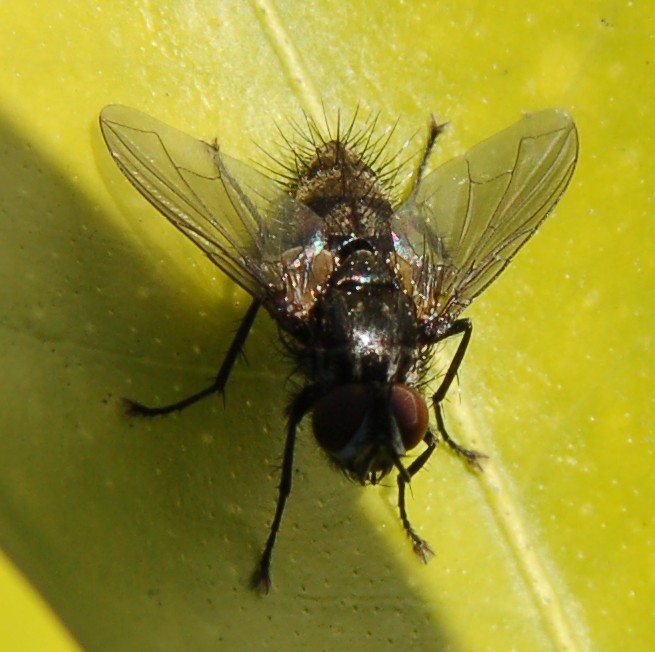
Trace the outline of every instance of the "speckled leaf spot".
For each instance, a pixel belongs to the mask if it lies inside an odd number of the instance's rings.
[[[334,466],[360,484],[375,484],[392,471],[397,471],[399,517],[419,559],[426,563],[434,552],[410,524],[405,505],[405,488],[442,441],[477,470],[484,455],[457,444],[447,432],[442,405],[463,359],[472,334],[471,321],[458,315],[499,275],[551,211],[570,182],[578,157],[577,131],[569,114],[557,109],[531,114],[428,174],[426,162],[443,127],[431,120],[428,138],[404,199],[399,202],[393,180],[399,167],[375,132],[375,120],[338,126],[335,134],[307,119],[307,130],[300,142],[286,140],[290,150],[277,175],[267,175],[224,154],[218,144],[200,141],[133,109],[115,105],[103,109],[99,124],[112,157],[137,190],[253,298],[212,385],[171,405],[152,407],[126,400],[129,413],[148,416],[179,411],[213,393],[222,391],[261,306],[280,326],[280,337],[303,383],[287,407],[287,430],[276,510],[262,555],[252,579],[253,586],[269,592],[271,558],[291,487],[295,439],[299,423],[310,413],[317,443]],[[452,337],[459,338],[454,356],[429,402],[423,395],[436,344]],[[422,443],[424,449],[407,464],[405,455]],[[430,423],[428,404],[434,409],[434,424]]]

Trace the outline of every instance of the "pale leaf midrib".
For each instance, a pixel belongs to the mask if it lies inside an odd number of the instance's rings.
[[[268,39],[278,60],[286,78],[304,112],[315,120],[323,114],[321,97],[311,76],[303,63],[301,54],[296,48],[288,31],[281,21],[274,3],[270,0],[250,0],[261,26],[263,33]]]

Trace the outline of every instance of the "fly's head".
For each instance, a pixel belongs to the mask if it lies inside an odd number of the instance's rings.
[[[425,400],[417,390],[401,383],[351,383],[335,387],[317,401],[313,411],[313,430],[317,441],[333,463],[352,479],[362,484],[376,484],[395,467],[409,481],[409,474],[400,459],[423,440],[428,428],[428,410]]]

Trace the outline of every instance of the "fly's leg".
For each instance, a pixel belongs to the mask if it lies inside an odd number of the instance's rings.
[[[414,552],[423,563],[427,563],[434,554],[433,550],[427,542],[419,536],[410,523],[406,512],[405,493],[406,487],[412,477],[425,465],[437,446],[438,441],[432,433],[428,432],[424,439],[427,447],[412,463],[407,469],[407,474],[399,473],[397,477],[398,489],[398,505],[402,524],[412,543]]]
[[[441,436],[444,441],[452,450],[465,459],[466,462],[476,471],[483,471],[480,461],[488,457],[484,454],[471,449],[467,449],[452,439],[446,430],[443,415],[441,404],[435,403],[435,410],[437,421],[438,429]]]
[[[445,425],[441,403],[445,398],[462,362],[472,334],[472,323],[467,319],[455,320],[443,339],[462,333],[463,335],[455,354],[443,379],[438,389],[432,398],[436,416],[439,433],[446,444],[454,451],[465,459],[475,470],[482,471],[480,460],[486,458],[484,454],[465,448],[453,440],[447,432]]]
[[[280,483],[278,487],[278,498],[274,517],[266,543],[259,563],[251,579],[251,588],[258,589],[267,594],[270,590],[271,585],[270,572],[271,558],[282,519],[287,499],[291,491],[292,484],[294,451],[297,428],[302,419],[312,407],[315,401],[315,389],[311,386],[307,386],[293,399],[288,412],[288,426],[283,458]]]
[[[462,334],[458,347],[446,373],[432,399],[435,410],[439,434],[446,444],[458,454],[465,458],[470,465],[478,470],[482,470],[478,461],[486,456],[482,454],[465,448],[453,440],[448,433],[445,426],[441,405],[444,400],[462,362],[472,334],[472,323],[467,319],[462,319],[454,322],[446,333],[439,340]],[[414,551],[423,563],[427,563],[434,554],[430,546],[412,527],[407,515],[405,497],[406,487],[411,479],[427,462],[436,448],[438,441],[432,432],[428,432],[424,439],[427,447],[413,462],[407,469],[405,473],[399,473],[397,477],[398,489],[398,503],[401,522],[412,543]]]
[[[153,416],[169,414],[183,409],[216,392],[223,393],[233,365],[241,352],[260,306],[259,300],[253,300],[244,316],[225,356],[215,380],[210,386],[184,399],[168,405],[157,407],[150,407],[128,399],[123,399],[126,406],[126,412],[131,415],[146,416]]]
[[[412,192],[421,181],[424,175],[428,160],[432,152],[438,136],[444,131],[448,123],[438,124],[433,116],[431,116],[427,140],[416,172],[415,180],[411,187]]]

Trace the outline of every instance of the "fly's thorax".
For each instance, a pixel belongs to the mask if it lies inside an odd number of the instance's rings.
[[[403,382],[416,362],[418,334],[414,304],[398,285],[385,259],[377,252],[361,249],[350,254],[333,273],[327,288],[317,302],[312,315],[310,346],[313,355],[311,375],[322,384],[357,382]]]

